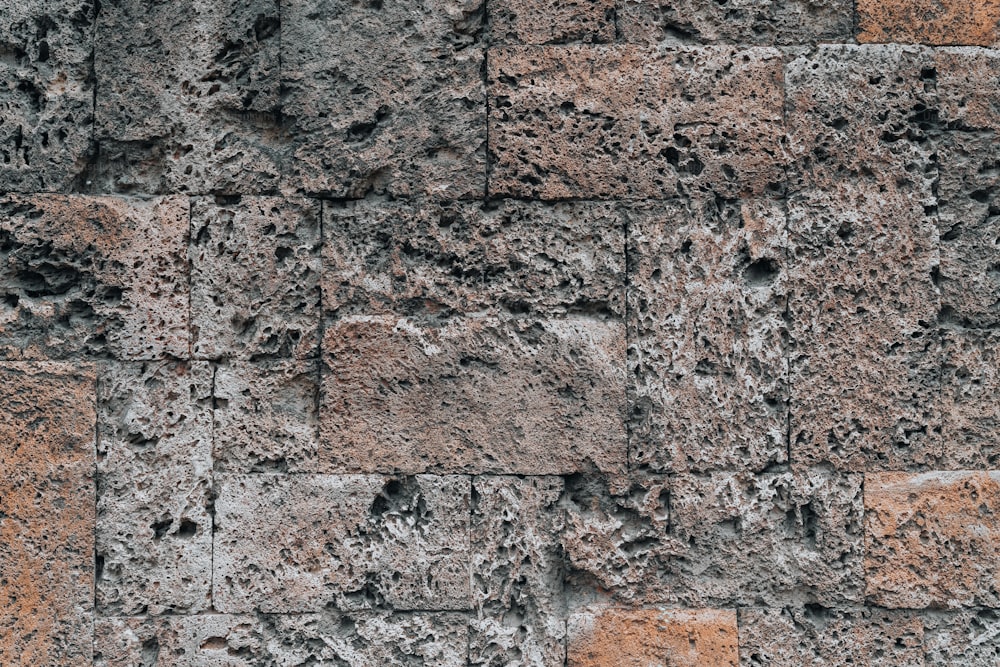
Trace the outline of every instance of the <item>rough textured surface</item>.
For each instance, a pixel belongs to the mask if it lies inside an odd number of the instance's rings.
[[[89,665],[93,630],[94,418],[94,369],[77,364],[37,363],[0,363],[0,445],[3,455],[0,459],[0,629],[0,663],[7,665]]]
[[[568,622],[568,647],[567,664],[571,667],[604,667],[610,665],[619,665],[623,667],[644,667],[651,664],[689,665],[702,667],[737,667],[738,661],[737,619],[734,611],[710,610],[687,611],[682,610],[632,609],[605,608],[578,612],[571,616]]]
[[[8,359],[62,359],[111,356],[130,360],[188,356],[188,283],[186,254],[188,202],[180,198],[130,200],[73,196],[43,196],[13,195],[0,198],[0,355]]]
[[[344,610],[390,606],[397,609],[450,610],[469,608],[469,478],[456,476],[419,476],[404,478],[358,475],[329,476],[227,475],[217,479],[214,600],[215,609],[226,612],[316,612],[329,602]]]
[[[94,66],[100,92],[96,106],[95,136],[100,146],[98,160],[87,176],[90,189],[105,192],[159,192],[263,194],[277,189],[283,146],[279,124],[279,14],[276,0],[235,0],[231,2],[192,0],[152,3],[141,0],[106,0],[101,3],[94,49]]]
[[[282,5],[282,84],[286,91],[282,107],[292,139],[290,161],[283,180],[286,190],[343,197],[362,197],[371,192],[413,197],[419,195],[453,199],[478,197],[484,192],[485,95],[480,71],[485,55],[478,45],[482,32],[483,0],[417,0],[403,4],[375,2],[354,4],[345,0],[292,0]]]
[[[992,667],[1000,658],[1000,616],[994,608],[952,613],[938,613],[924,616],[924,648],[926,665],[962,665],[966,667]]]
[[[256,664],[274,664],[261,662],[266,656],[261,623],[254,617],[211,614],[190,616],[166,616],[157,618],[133,617],[101,618],[95,624],[94,667],[133,667],[138,665],[164,667],[249,667]]]
[[[775,49],[689,48],[659,51],[622,46],[610,47],[495,47],[487,64],[489,106],[490,195],[541,198],[655,198],[701,190],[727,196],[764,192],[782,182],[781,127],[782,112],[781,55]]]
[[[910,42],[941,45],[956,44],[991,46],[998,41],[997,27],[1000,22],[1000,3],[996,0],[856,0],[858,19],[858,42]]]
[[[604,43],[616,41],[616,0],[564,0],[542,3],[537,0],[498,0],[489,4],[489,37],[492,44],[553,44],[577,42],[594,43]]]
[[[866,476],[865,499],[867,599],[877,605],[894,608],[956,608],[976,605],[997,606],[1000,589],[1000,574],[998,570],[996,506],[1000,501],[1000,472],[928,472],[916,475],[901,473],[870,474]]]
[[[248,197],[231,204],[215,203],[206,199],[196,200],[191,211],[192,250],[191,301],[192,352],[195,357],[211,359],[232,356],[254,359],[316,357],[318,349],[318,325],[320,258],[320,203],[308,200]]]
[[[787,461],[786,278],[785,220],[780,202],[756,201],[676,201],[650,205],[629,215],[629,304],[630,460],[633,465],[661,471],[761,470]]]
[[[101,366],[98,389],[97,603],[99,611],[106,615],[184,613],[208,610],[211,605],[213,519],[211,513],[212,471],[211,411],[212,371],[206,362],[109,363]]]

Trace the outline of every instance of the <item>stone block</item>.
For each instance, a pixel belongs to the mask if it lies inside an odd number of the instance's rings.
[[[776,49],[686,48],[666,51],[628,46],[556,46],[492,48],[486,70],[490,102],[489,145],[492,166],[489,181],[490,195],[548,199],[660,198],[700,191],[731,197],[778,188],[784,179],[782,147],[782,57]]]
[[[762,470],[786,462],[787,411],[786,312],[787,277],[785,218],[781,204],[763,200],[730,201],[722,200],[697,201],[677,200],[636,207],[629,217],[629,330],[630,458],[633,464],[656,471]]]
[[[213,522],[211,511],[212,477],[212,370],[206,362],[109,363],[102,366],[98,387],[97,605],[104,615],[192,613],[211,608],[212,544]]]
[[[1000,649],[1000,614],[994,609],[981,609],[948,613],[944,612],[924,614],[924,637],[925,665],[960,665],[964,667],[992,667],[996,665]]]
[[[268,657],[264,645],[261,623],[253,616],[204,615],[151,617],[115,617],[98,619],[95,624],[94,667],[134,667],[139,665],[161,667],[251,667],[266,663],[260,662]]]
[[[729,610],[626,609],[610,607],[584,610],[571,616],[568,622],[567,666],[572,667],[606,667],[612,665],[624,667],[643,667],[654,664],[687,665],[702,667],[736,667],[739,663],[737,621],[736,612]]]
[[[567,527],[562,538],[570,569],[569,579],[577,590],[599,589],[628,604],[679,604],[693,607],[762,604],[783,606],[793,599],[828,605],[859,601],[862,595],[862,500],[860,475],[771,473],[754,476],[743,473],[717,473],[710,476],[680,475],[670,478],[633,481],[632,486],[610,492],[582,479],[567,485]]]
[[[565,613],[563,607],[562,556],[558,535],[563,527],[563,511],[557,504],[562,494],[563,482],[559,477],[477,477],[473,479],[471,539],[473,617],[470,622],[469,664],[496,667],[515,664],[537,667],[562,667],[565,653]]]
[[[1000,465],[1000,403],[996,400],[1000,392],[1000,332],[983,331],[944,330],[943,335],[941,397],[942,430],[941,439],[942,446],[941,469],[997,469]]]
[[[259,611],[273,613],[320,611],[329,603],[345,611],[389,606],[397,610],[458,610],[470,607],[469,512],[470,479],[458,476],[393,478],[357,475],[332,476],[312,475],[226,475],[218,477],[214,553],[214,607],[228,613]]]
[[[94,369],[86,364],[0,363],[0,466],[0,629],[0,665],[90,665],[93,636],[94,464],[95,415],[94,398]]]
[[[745,608],[739,610],[740,664],[745,667],[800,667],[804,665],[823,665],[829,667],[924,667],[922,642],[924,635],[921,619],[912,613],[878,609],[837,610],[816,605],[788,606],[783,609]]]
[[[219,203],[204,199],[194,200],[191,213],[191,292],[192,352],[196,358],[314,358],[318,352],[320,253],[320,202],[313,200],[245,197],[234,203]]]
[[[616,0],[585,0],[581,2],[562,0],[555,2],[539,2],[535,0],[497,0],[489,5],[489,35],[491,44],[553,44],[579,42],[588,43],[604,43],[616,41]]]
[[[968,45],[991,46],[998,41],[997,27],[1000,22],[1000,3],[996,0],[857,0],[857,40],[862,43],[901,42],[937,45]]]
[[[97,357],[145,359],[188,355],[188,283],[186,253],[188,230],[188,204],[181,198],[163,198],[143,201],[80,196],[36,195],[11,195],[0,198],[0,357],[26,359]]]
[[[451,199],[480,197],[484,193],[486,118],[485,94],[481,73],[484,57],[481,43],[483,0],[421,0],[404,4],[352,3],[345,0],[290,0],[281,7],[283,112],[292,141],[284,186],[287,190],[338,197],[362,198],[369,193]]]
[[[318,427],[319,375],[316,361],[287,361],[247,362],[235,361],[217,367],[213,392],[213,454],[216,470],[224,472],[301,472],[315,469],[318,446]]]
[[[867,600],[873,604],[890,608],[955,608],[975,606],[997,607],[1000,596],[1000,571],[997,549],[1000,527],[995,519],[1000,498],[1000,473],[983,471],[937,471],[920,474],[888,473],[866,475],[864,496],[866,545],[865,562]]]
[[[819,42],[844,42],[853,40],[853,3],[849,0],[775,0],[764,2],[757,0],[671,0],[619,0],[617,12],[618,30],[625,41],[637,43],[656,43],[668,45],[703,43],[751,44],[764,46],[813,44]]]
[[[88,0],[5,0],[0,7],[3,17],[0,32],[3,54],[0,64],[0,154],[0,192],[69,192],[80,189],[93,149],[91,138],[94,84],[90,71],[95,3]]]
[[[102,2],[95,35],[95,68],[97,83],[95,136],[101,146],[97,163],[88,175],[91,190],[101,192],[267,194],[277,189],[284,147],[279,119],[279,16],[277,0],[239,0],[230,4],[197,0],[151,3],[140,0],[111,0]]]

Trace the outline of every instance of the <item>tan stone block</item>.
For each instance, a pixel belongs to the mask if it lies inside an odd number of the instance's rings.
[[[233,203],[220,203],[205,199],[194,200],[191,213],[191,290],[192,352],[196,358],[314,358],[318,352],[320,253],[320,203],[314,200],[244,197]]]
[[[212,423],[211,408],[212,370],[207,362],[106,363],[101,369],[98,387],[98,435],[97,605],[104,615],[186,613],[205,611],[211,607],[210,594],[213,522],[210,508],[212,488]]]
[[[318,611],[329,603],[344,611],[388,606],[397,610],[458,610],[470,607],[469,536],[469,478],[456,476],[420,476],[396,479],[379,476],[265,475],[236,476],[226,475],[218,477],[214,550],[214,607],[228,613],[260,611],[280,613]]]
[[[233,362],[217,366],[213,390],[213,455],[216,469],[225,472],[302,472],[315,468],[318,448],[318,420],[319,382],[318,361]]]
[[[95,410],[93,369],[85,364],[7,363],[0,365],[0,567],[0,665],[90,665],[93,636],[94,468]]]
[[[744,608],[739,610],[740,664],[746,667],[765,665],[772,667],[800,667],[804,665],[822,665],[826,667],[924,667],[922,643],[924,636],[921,619],[912,613],[872,609],[837,610],[814,605],[788,606],[782,609],[766,608]]]
[[[562,47],[508,47],[491,49],[487,70],[490,111],[489,146],[492,168],[489,181],[490,194],[549,199],[574,198],[659,198],[705,189],[727,197],[779,188],[784,179],[781,130],[783,100],[780,52],[773,49],[690,48],[662,51],[625,46],[566,46]]]
[[[917,474],[895,473],[868,474],[865,479],[866,597],[871,603],[890,608],[954,608],[980,605],[996,606],[1000,597],[1000,570],[997,551],[1000,529],[995,518],[1000,500],[1000,472],[953,471]]]
[[[759,470],[786,462],[787,406],[786,321],[787,272],[785,218],[781,203],[760,200],[732,201],[665,201],[630,211],[629,240],[629,282],[630,456],[633,464],[657,471]]]
[[[990,46],[998,40],[997,28],[1000,21],[1000,3],[996,0],[857,0],[858,32],[858,42],[907,42],[940,45],[971,45]]]
[[[154,665],[158,667],[250,667],[261,664],[266,655],[260,620],[251,616],[232,616],[216,614],[202,614],[193,616],[137,617],[119,617],[98,619],[95,624],[94,667],[134,667],[138,665]]]
[[[642,667],[653,664],[684,665],[694,667],[736,667],[739,663],[736,612],[729,610],[702,609],[696,610],[624,609],[610,607],[577,612],[568,620],[567,666],[572,667]]]
[[[86,356],[140,359],[188,355],[188,285],[186,251],[188,231],[188,201],[178,198],[139,200],[81,196],[11,195],[0,199],[0,268],[0,356],[18,359],[68,358]]]
[[[615,42],[616,34],[615,0],[597,0],[542,2],[535,0],[499,0],[489,5],[489,31],[491,44],[550,44],[575,42],[594,43]]]

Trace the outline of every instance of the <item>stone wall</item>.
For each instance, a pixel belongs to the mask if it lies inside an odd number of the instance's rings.
[[[0,666],[465,666],[995,666],[1000,664],[1000,56],[999,0],[101,0],[0,0]]]

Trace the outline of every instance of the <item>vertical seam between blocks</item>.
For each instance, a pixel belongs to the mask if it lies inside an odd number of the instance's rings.
[[[210,555],[209,600],[209,608],[214,611],[215,607],[214,593],[215,571],[216,512],[217,489],[215,476],[216,470],[216,421],[215,417],[216,403],[216,381],[218,366],[218,362],[211,362],[212,376],[211,380],[210,413],[210,459],[211,463],[210,470],[211,477],[210,484],[210,512],[211,532]]]

